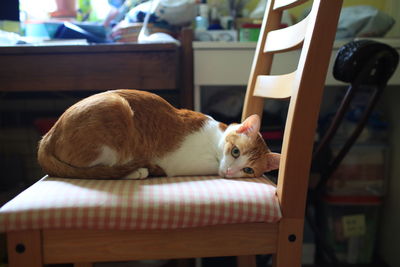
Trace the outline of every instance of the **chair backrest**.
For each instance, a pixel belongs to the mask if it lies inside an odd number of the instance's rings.
[[[338,20],[343,0],[314,0],[309,14],[306,18],[294,25],[284,28],[280,28],[283,9],[284,10],[308,1],[304,0],[269,0],[266,9],[252,67],[246,94],[242,119],[246,118],[252,114],[262,115],[264,104],[264,98],[283,99],[290,99],[284,135],[277,187],[277,192],[284,218],[304,218],[304,212],[313,144],[316,126],[327,70],[329,63]],[[301,49],[297,70],[291,73],[282,75],[270,75],[274,56],[275,53],[291,51],[292,50]]]

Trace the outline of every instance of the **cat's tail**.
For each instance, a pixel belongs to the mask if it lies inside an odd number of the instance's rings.
[[[38,160],[39,164],[46,173],[50,176],[68,178],[96,179],[113,179],[124,178],[139,167],[131,163],[126,163],[128,164],[114,166],[98,165],[93,166],[89,167],[80,167],[74,166],[57,158],[54,154],[49,147],[43,144],[42,140],[39,145],[38,152]]]

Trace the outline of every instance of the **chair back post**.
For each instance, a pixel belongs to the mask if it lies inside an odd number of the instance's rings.
[[[320,106],[328,67],[340,12],[343,0],[314,0],[312,8],[308,18],[308,26],[306,30],[297,70],[293,82],[293,90],[291,95],[283,142],[277,189],[277,194],[281,207],[283,217],[280,222],[277,248],[277,252],[274,256],[274,266],[301,266],[301,253],[304,223],[304,217],[312,152]],[[292,258],[282,254],[292,254]]]
[[[264,98],[260,97],[254,96],[254,92],[257,79],[258,75],[265,75],[270,73],[272,65],[273,57],[273,53],[269,53],[267,54],[263,53],[268,33],[279,28],[281,21],[282,15],[282,11],[273,9],[275,0],[270,0],[267,4],[260,32],[259,40],[257,44],[254,57],[246,92],[243,110],[242,115],[242,122],[249,116],[253,114],[258,114],[261,118],[262,114],[264,105]]]
[[[242,120],[253,114],[262,115],[264,102],[264,98],[290,98],[288,113],[285,128],[277,188],[277,195],[281,206],[282,218],[279,224],[277,247],[277,252],[274,259],[274,266],[301,266],[301,248],[305,208],[312,151],[320,105],[338,21],[343,0],[314,0],[310,13],[303,21],[284,29],[278,29],[279,27],[283,10],[302,4],[305,0],[270,0],[267,5],[248,84],[243,112]],[[301,52],[297,70],[293,73],[282,75],[270,75],[274,53],[284,52],[301,48]]]
[[[326,76],[339,17],[342,4],[342,0],[314,0],[313,6],[309,15],[309,24],[305,36],[296,76],[294,80],[294,90],[291,97],[285,129],[282,151],[283,157],[280,165],[277,189],[278,198],[279,198],[284,218],[303,218],[306,200],[308,182],[312,151],[322,95],[324,89]]]

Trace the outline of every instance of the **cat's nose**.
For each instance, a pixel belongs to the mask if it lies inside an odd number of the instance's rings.
[[[232,175],[234,172],[232,168],[228,168],[226,172],[226,175]]]

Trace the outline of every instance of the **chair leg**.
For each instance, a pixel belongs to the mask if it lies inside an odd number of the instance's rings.
[[[43,267],[42,250],[42,243],[41,234],[40,230],[31,230],[27,231],[7,232],[7,243],[8,251],[9,267],[19,267],[23,266],[38,267]]]
[[[83,262],[79,263],[74,263],[74,267],[93,267],[93,263],[89,262]]]
[[[272,266],[275,267],[286,267],[290,266],[295,267],[301,267],[301,254],[294,253],[289,255],[284,253],[278,253],[280,254],[275,254],[273,257],[273,262]]]
[[[256,267],[256,256],[252,255],[247,255],[243,256],[237,256],[237,267]]]
[[[277,253],[273,255],[273,267],[301,267],[303,231],[304,223],[303,219],[282,219],[279,224],[279,229],[278,242]]]

